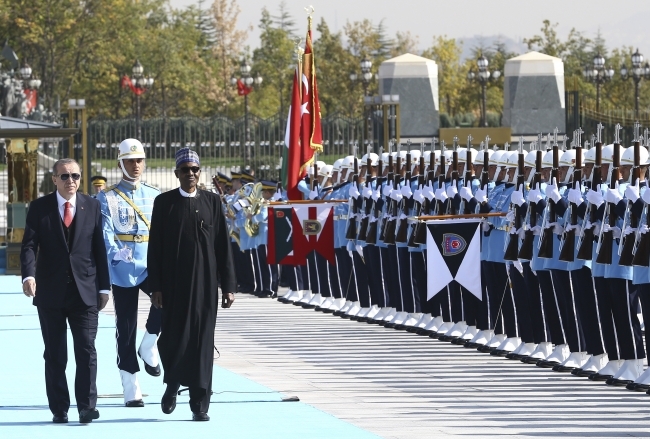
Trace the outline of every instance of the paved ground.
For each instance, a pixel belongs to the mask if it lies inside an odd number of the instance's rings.
[[[351,321],[267,299],[239,294],[232,310],[220,313],[217,324],[216,345],[222,353],[216,364],[280,392],[298,395],[304,402],[385,438],[491,437],[504,435],[515,437],[650,437],[650,396],[529,365],[488,355],[414,334]]]

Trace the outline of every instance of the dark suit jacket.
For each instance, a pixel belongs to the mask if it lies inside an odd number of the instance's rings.
[[[97,305],[97,297],[99,290],[110,290],[110,278],[106,253],[102,230],[102,218],[99,201],[87,195],[77,193],[77,200],[72,248],[68,249],[65,239],[62,222],[55,191],[30,203],[26,221],[26,226],[21,248],[21,269],[22,277],[34,276],[36,281],[36,294],[33,305],[57,308],[62,307],[68,286],[68,266],[70,266],[81,297],[85,304],[89,306]]]

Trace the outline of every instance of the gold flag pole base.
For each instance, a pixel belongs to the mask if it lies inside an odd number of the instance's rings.
[[[422,216],[412,217],[419,221],[439,220],[450,219],[480,219],[490,217],[504,217],[508,214],[505,212],[500,212],[496,213],[470,214],[446,215],[440,215]]]

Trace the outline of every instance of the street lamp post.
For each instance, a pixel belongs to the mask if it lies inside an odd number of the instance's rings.
[[[372,105],[374,102],[374,98],[368,98],[368,90],[370,82],[373,78],[373,73],[371,72],[372,62],[365,56],[360,62],[361,75],[360,76],[355,72],[350,73],[349,78],[354,84],[359,78],[363,86],[364,104],[364,118],[366,122],[366,128],[365,133],[366,141],[371,137],[372,123],[371,119],[372,109]]]
[[[632,68],[630,71],[624,63],[621,67],[620,72],[623,79],[626,80],[630,78],[634,81],[635,91],[635,116],[638,120],[639,114],[639,84],[642,79],[650,78],[650,64],[646,63],[642,65],[644,60],[643,55],[639,53],[638,48],[632,56]]]
[[[481,119],[480,126],[487,127],[486,106],[487,97],[486,92],[487,85],[491,81],[495,81],[501,76],[501,72],[497,70],[490,72],[488,69],[489,62],[487,58],[482,55],[477,60],[478,72],[475,72],[472,68],[468,73],[468,80],[471,82],[478,82],[481,86]]]
[[[141,103],[140,96],[142,94],[153,86],[154,80],[150,75],[144,76],[144,68],[137,58],[132,68],[132,73],[131,82],[133,86],[132,89],[136,97],[136,134],[138,140],[142,141],[141,128]]]
[[[596,111],[599,112],[600,91],[601,85],[611,80],[614,75],[614,69],[608,66],[605,66],[605,59],[599,52],[593,59],[593,66],[585,66],[583,70],[583,75],[587,81],[591,82],[596,84]]]
[[[260,86],[264,78],[259,74],[251,74],[252,68],[245,57],[240,64],[240,78],[232,77],[231,80],[231,84],[237,87],[239,95],[244,95],[245,127],[245,158],[245,164],[250,165],[251,155],[251,145],[249,122],[249,108],[248,95],[252,90],[253,85]]]

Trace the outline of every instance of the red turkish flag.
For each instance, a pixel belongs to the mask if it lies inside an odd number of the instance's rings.
[[[323,151],[322,140],[322,135],[321,116],[317,85],[314,55],[312,49],[311,22],[310,18],[306,39],[305,50],[303,57],[302,70],[302,94],[301,117],[301,140],[302,162],[301,171],[305,173],[308,166],[312,165],[314,153],[319,153]]]
[[[239,96],[243,96],[247,95],[252,91],[252,87],[249,87],[244,84],[240,79],[237,79],[237,88],[238,94]]]

